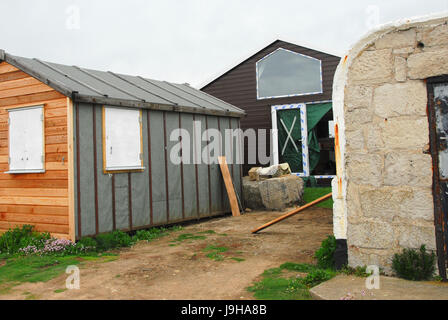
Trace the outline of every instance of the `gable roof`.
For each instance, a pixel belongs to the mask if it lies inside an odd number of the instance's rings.
[[[321,50],[316,48],[312,48],[308,46],[303,46],[297,45],[291,42],[285,41],[278,39],[276,39],[268,45],[260,49],[254,53],[249,55],[249,54],[244,55],[248,58],[245,58],[240,62],[235,63],[231,66],[227,68],[223,71],[219,73],[212,78],[204,82],[203,84],[199,85],[200,90],[202,90],[227,74],[245,63],[250,60],[261,52],[274,45],[277,43],[282,43],[291,45],[305,49],[314,50],[312,51],[320,52],[332,56],[340,58],[337,54],[331,53],[327,50]],[[242,59],[238,60],[239,61]]]
[[[10,64],[51,87],[62,94],[71,98],[76,102],[80,102],[139,108],[195,113],[238,117],[242,117],[246,114],[243,110],[185,84],[179,84],[148,79],[138,76],[132,76],[115,73],[94,70],[42,61],[36,58],[32,59],[12,55],[0,49],[0,62],[4,61]]]

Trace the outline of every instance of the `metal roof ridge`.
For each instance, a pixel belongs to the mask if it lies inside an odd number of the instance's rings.
[[[146,100],[139,97],[126,91],[126,90],[120,88],[95,75],[88,71],[82,68],[77,66],[73,66],[73,67],[91,77],[119,91],[137,99],[138,100],[145,102],[146,102]]]
[[[191,93],[177,86],[179,85],[177,84],[170,83],[166,81],[162,81],[165,83],[180,90],[185,93],[195,97],[201,100],[209,103],[213,105],[214,105],[220,109],[227,111],[231,111],[229,109],[225,109],[224,107],[218,105],[213,102],[207,100],[197,95]]]
[[[64,72],[53,66],[48,63],[47,63],[36,58],[33,58],[33,60],[39,63],[56,72],[73,81],[101,95],[105,97],[107,97],[109,96],[103,93],[99,90],[79,80],[75,79],[64,73]]]
[[[179,104],[168,99],[154,93],[138,85],[111,71],[106,71],[109,73],[119,79],[134,86],[139,89],[157,97],[170,103],[177,106]],[[132,77],[134,76],[130,76],[128,77]]]
[[[151,84],[151,85],[155,86],[160,89],[170,93],[171,94],[178,97],[183,100],[187,101],[198,107],[204,109],[208,109],[204,107],[203,107],[192,101],[182,97],[177,94],[174,93],[152,82],[152,80],[146,79],[140,76],[136,76],[140,79]]]
[[[194,88],[191,86],[187,84],[183,85],[189,87],[193,90],[198,91],[203,94],[209,97],[214,100],[221,102],[224,104],[225,104],[244,113],[246,112],[242,109],[227,102],[216,97],[212,95],[207,93],[207,92]]]

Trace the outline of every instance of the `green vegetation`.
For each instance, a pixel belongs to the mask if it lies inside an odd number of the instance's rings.
[[[45,282],[65,272],[67,266],[73,265],[77,265],[81,262],[74,257],[35,256],[21,256],[13,258],[7,260],[5,265],[0,268],[0,282],[10,282],[14,283],[31,282]]]
[[[178,236],[173,242],[177,242],[179,243],[188,240],[192,241],[193,240],[205,240],[206,238],[206,236],[201,235],[197,235],[189,233],[185,233]]]
[[[58,289],[53,291],[55,292],[53,293],[61,293],[66,291],[68,289]]]
[[[233,257],[229,259],[239,262],[241,262],[245,261],[245,259],[236,257]]]
[[[342,274],[349,275],[353,275],[357,277],[367,277],[371,274],[368,274],[366,270],[368,268],[365,266],[361,267],[359,266],[355,268],[347,266],[345,266],[342,270],[338,271]]]
[[[12,287],[24,282],[45,282],[64,273],[68,266],[81,264],[86,262],[107,263],[118,259],[118,254],[107,251],[131,246],[140,241],[151,241],[169,234],[175,231],[181,230],[181,227],[163,228],[155,228],[148,230],[139,231],[133,236],[121,231],[117,231],[92,237],[83,237],[77,244],[69,240],[51,238],[49,234],[35,232],[32,226],[25,226],[10,230],[0,236],[0,285],[0,295],[8,293]],[[26,298],[35,299],[32,295]],[[54,293],[60,293],[57,289]]]
[[[38,233],[34,231],[32,226],[26,225],[21,228],[17,228],[9,230],[0,236],[0,253],[2,256],[6,256],[18,253],[20,249],[30,246],[39,246],[43,245],[46,241],[50,239],[50,235],[47,233]]]
[[[333,269],[335,264],[334,257],[334,253],[336,249],[336,240],[334,236],[328,236],[328,238],[323,241],[320,248],[315,252],[315,257],[317,260],[317,264],[320,268],[327,269]]]
[[[308,264],[300,264],[288,262],[282,265],[278,268],[267,269],[262,275],[262,279],[258,282],[254,283],[254,285],[248,288],[248,291],[253,292],[256,299],[267,300],[310,300],[311,296],[309,292],[309,289],[325,281],[329,280],[336,275],[336,271],[320,269],[317,266]],[[307,275],[295,274],[293,273],[307,273]]]
[[[332,188],[330,187],[321,187],[317,188],[305,188],[304,192],[303,199],[305,203],[309,203],[315,200],[332,192]],[[329,199],[317,205],[316,206],[316,207],[333,209],[333,199]]]
[[[205,252],[209,252],[205,255],[209,258],[216,261],[221,261],[225,259],[225,256],[220,253],[222,253],[226,252],[230,249],[226,247],[220,247],[212,245],[208,245],[205,249],[202,250]]]
[[[409,280],[418,281],[429,280],[433,278],[435,271],[435,265],[436,257],[434,253],[435,252],[427,253],[425,245],[422,245],[418,251],[413,249],[404,249],[401,254],[395,254],[392,263],[392,268],[398,277]]]

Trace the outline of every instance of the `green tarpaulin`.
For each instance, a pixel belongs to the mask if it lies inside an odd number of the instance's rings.
[[[279,152],[280,163],[288,162],[292,171],[296,173],[303,173],[302,156],[301,128],[300,109],[291,109],[289,110],[279,110],[277,117]],[[320,159],[320,148],[315,128],[321,120],[332,108],[332,104],[330,102],[325,104],[315,104],[307,106],[308,147],[309,157],[309,165],[310,171],[309,175],[311,175]],[[294,142],[294,145],[288,137],[288,131],[291,131],[291,137]]]

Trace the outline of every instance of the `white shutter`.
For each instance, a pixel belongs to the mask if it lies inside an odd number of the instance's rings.
[[[125,170],[142,169],[141,152],[141,131],[140,110],[117,108],[105,108],[105,144],[106,166],[106,170],[110,171],[117,170]]]
[[[44,172],[44,129],[43,106],[37,107],[21,108],[9,110],[9,163],[10,173]]]

